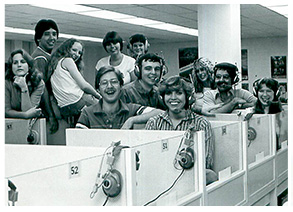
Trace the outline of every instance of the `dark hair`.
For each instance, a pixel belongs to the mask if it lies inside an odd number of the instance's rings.
[[[238,71],[238,70],[237,66],[230,63],[225,62],[217,64],[216,64],[214,68],[214,74],[215,76],[218,70],[223,70],[227,71],[232,81],[232,84],[235,84],[236,83],[236,79],[235,81]]]
[[[271,78],[270,78],[264,77],[266,78],[263,78],[257,81],[254,86],[255,86],[256,96],[258,96],[258,92],[261,88],[263,84],[264,84],[274,92],[274,97],[273,101],[278,101],[278,96],[277,94],[279,89],[279,85],[278,81]]]
[[[159,92],[162,97],[165,104],[165,94],[170,91],[178,91],[182,88],[185,94],[186,100],[186,104],[185,102],[184,108],[187,109],[189,108],[189,100],[192,94],[193,89],[191,84],[187,82],[179,76],[172,76],[162,81],[159,87]]]
[[[215,89],[216,87],[216,86],[213,75],[213,65],[211,61],[207,58],[201,57],[199,59],[195,60],[193,64],[192,77],[194,85],[195,91],[196,93],[201,92],[203,92],[204,87],[204,83],[200,80],[198,78],[197,74],[200,70],[205,69],[207,72],[208,77],[206,81],[209,82],[210,85],[209,85],[211,89]]]
[[[103,40],[103,46],[106,51],[107,51],[106,46],[110,44],[111,43],[116,44],[118,41],[120,44],[120,51],[124,50],[123,49],[123,40],[119,35],[117,32],[113,31],[109,32],[105,35],[105,36]]]
[[[164,59],[156,54],[152,53],[146,53],[148,54],[144,54],[139,57],[138,58],[136,61],[136,66],[138,66],[139,70],[138,69],[139,73],[140,74],[137,74],[138,79],[142,79],[141,78],[142,62],[145,61],[156,62],[160,63],[161,69],[160,76],[161,78],[163,67],[165,64],[165,63]]]
[[[43,35],[44,31],[49,30],[51,28],[55,30],[56,30],[57,34],[57,39],[59,35],[59,30],[57,25],[55,21],[50,19],[41,19],[37,24],[35,28],[35,32],[34,39],[37,46],[39,45],[38,39],[39,40]]]
[[[83,47],[83,43],[80,41],[74,38],[71,38],[66,40],[53,52],[48,68],[48,78],[50,78],[56,68],[58,63],[60,59],[68,57],[72,58],[71,57],[71,52],[70,54],[71,49],[75,42],[77,42],[81,44]],[[84,62],[83,64],[82,57],[84,52],[84,48],[79,58],[75,63],[76,64],[79,71],[82,71],[84,67]]]
[[[129,43],[132,45],[137,42],[141,42],[141,43],[145,44],[147,39],[143,34],[136,34],[132,35],[129,39]]]
[[[123,78],[123,74],[117,69],[116,69],[112,66],[102,66],[98,71],[95,78],[95,89],[99,89],[101,77],[105,74],[109,72],[113,72],[115,73],[117,77],[121,87],[122,87],[124,83]]]
[[[270,104],[269,109],[269,114],[274,114],[282,111],[282,106],[278,96],[279,85],[278,81],[271,78],[264,77],[266,78],[262,78],[254,82],[255,95],[258,97],[258,91],[262,88],[262,85],[266,85],[269,88],[273,90],[274,94],[274,98],[272,103]],[[264,109],[259,99],[260,98],[258,98],[255,107],[255,113],[258,114],[264,114]]]
[[[5,75],[5,79],[13,82],[14,80],[14,76],[15,76],[12,70],[13,58],[16,54],[21,54],[27,63],[29,68],[27,78],[26,76],[26,81],[28,82],[30,81],[32,85],[29,89],[30,93],[38,86],[43,77],[42,73],[36,69],[34,67],[34,61],[33,59],[25,50],[21,49],[17,49],[12,52],[11,53],[7,63],[7,67]]]

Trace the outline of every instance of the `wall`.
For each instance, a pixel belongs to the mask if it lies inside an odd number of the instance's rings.
[[[244,39],[242,41],[242,49],[248,49],[248,80],[250,87],[250,91],[252,91],[252,83],[257,79],[264,77],[271,77],[271,56],[287,56],[287,69],[288,67],[288,37],[270,37],[266,38]],[[276,79],[280,82],[288,82],[288,69],[287,71],[287,79]]]
[[[248,81],[250,86],[249,88],[252,92],[252,82],[256,79],[266,76],[271,76],[270,61],[270,56],[288,56],[288,37],[273,37],[269,38],[242,39],[242,49],[248,49]],[[169,68],[169,72],[166,76],[179,75],[179,60],[178,58],[179,48],[197,47],[197,42],[196,40],[193,42],[178,42],[162,44],[151,44],[149,52],[157,53],[165,58],[166,64]],[[85,61],[85,71],[84,75],[86,80],[94,86],[95,72],[95,66],[98,60],[103,57],[108,55],[100,43],[87,43],[85,46],[84,63]],[[35,47],[34,43],[6,40],[5,43],[5,61],[7,61],[9,54],[13,49],[21,47],[25,49],[31,53]],[[287,82],[288,77],[287,79],[280,79],[279,82]],[[125,53],[126,49],[123,50]]]

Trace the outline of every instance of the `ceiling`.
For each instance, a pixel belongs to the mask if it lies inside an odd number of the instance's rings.
[[[72,13],[42,8],[26,4],[5,4],[5,26],[33,30],[38,20],[45,18],[49,18],[53,19],[57,22],[60,32],[68,34],[87,36],[101,38],[109,31],[117,31],[122,38],[126,39],[135,33],[142,33],[146,35],[151,43],[161,43],[187,41],[195,41],[198,37],[161,30],[109,20],[81,15]],[[197,14],[198,4],[87,4],[86,6],[108,10],[161,21],[187,27],[197,29],[198,25]],[[242,38],[273,37],[278,36],[288,36],[288,18],[264,7],[256,4],[241,4],[241,34]],[[33,41],[33,35],[28,35],[11,33],[5,32],[6,39],[17,40]]]

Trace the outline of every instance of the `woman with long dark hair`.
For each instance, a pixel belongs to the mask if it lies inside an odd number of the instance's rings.
[[[266,78],[266,77],[254,82],[254,84],[255,94],[257,98],[257,101],[255,107],[255,113],[258,114],[274,114],[278,113],[282,111],[282,106],[280,101],[279,100],[278,95],[279,85],[278,81],[275,80],[271,78]]]
[[[43,94],[45,85],[42,79],[42,74],[37,70],[33,67],[33,59],[24,49],[18,49],[13,51],[8,59],[7,68],[5,75],[5,118],[23,118],[27,119],[41,116],[42,112],[40,108],[36,108],[39,106],[41,98]]]

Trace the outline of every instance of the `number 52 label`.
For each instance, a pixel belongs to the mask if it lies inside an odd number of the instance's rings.
[[[73,178],[81,176],[80,175],[80,164],[78,160],[77,162],[73,162],[69,163],[69,178]]]

